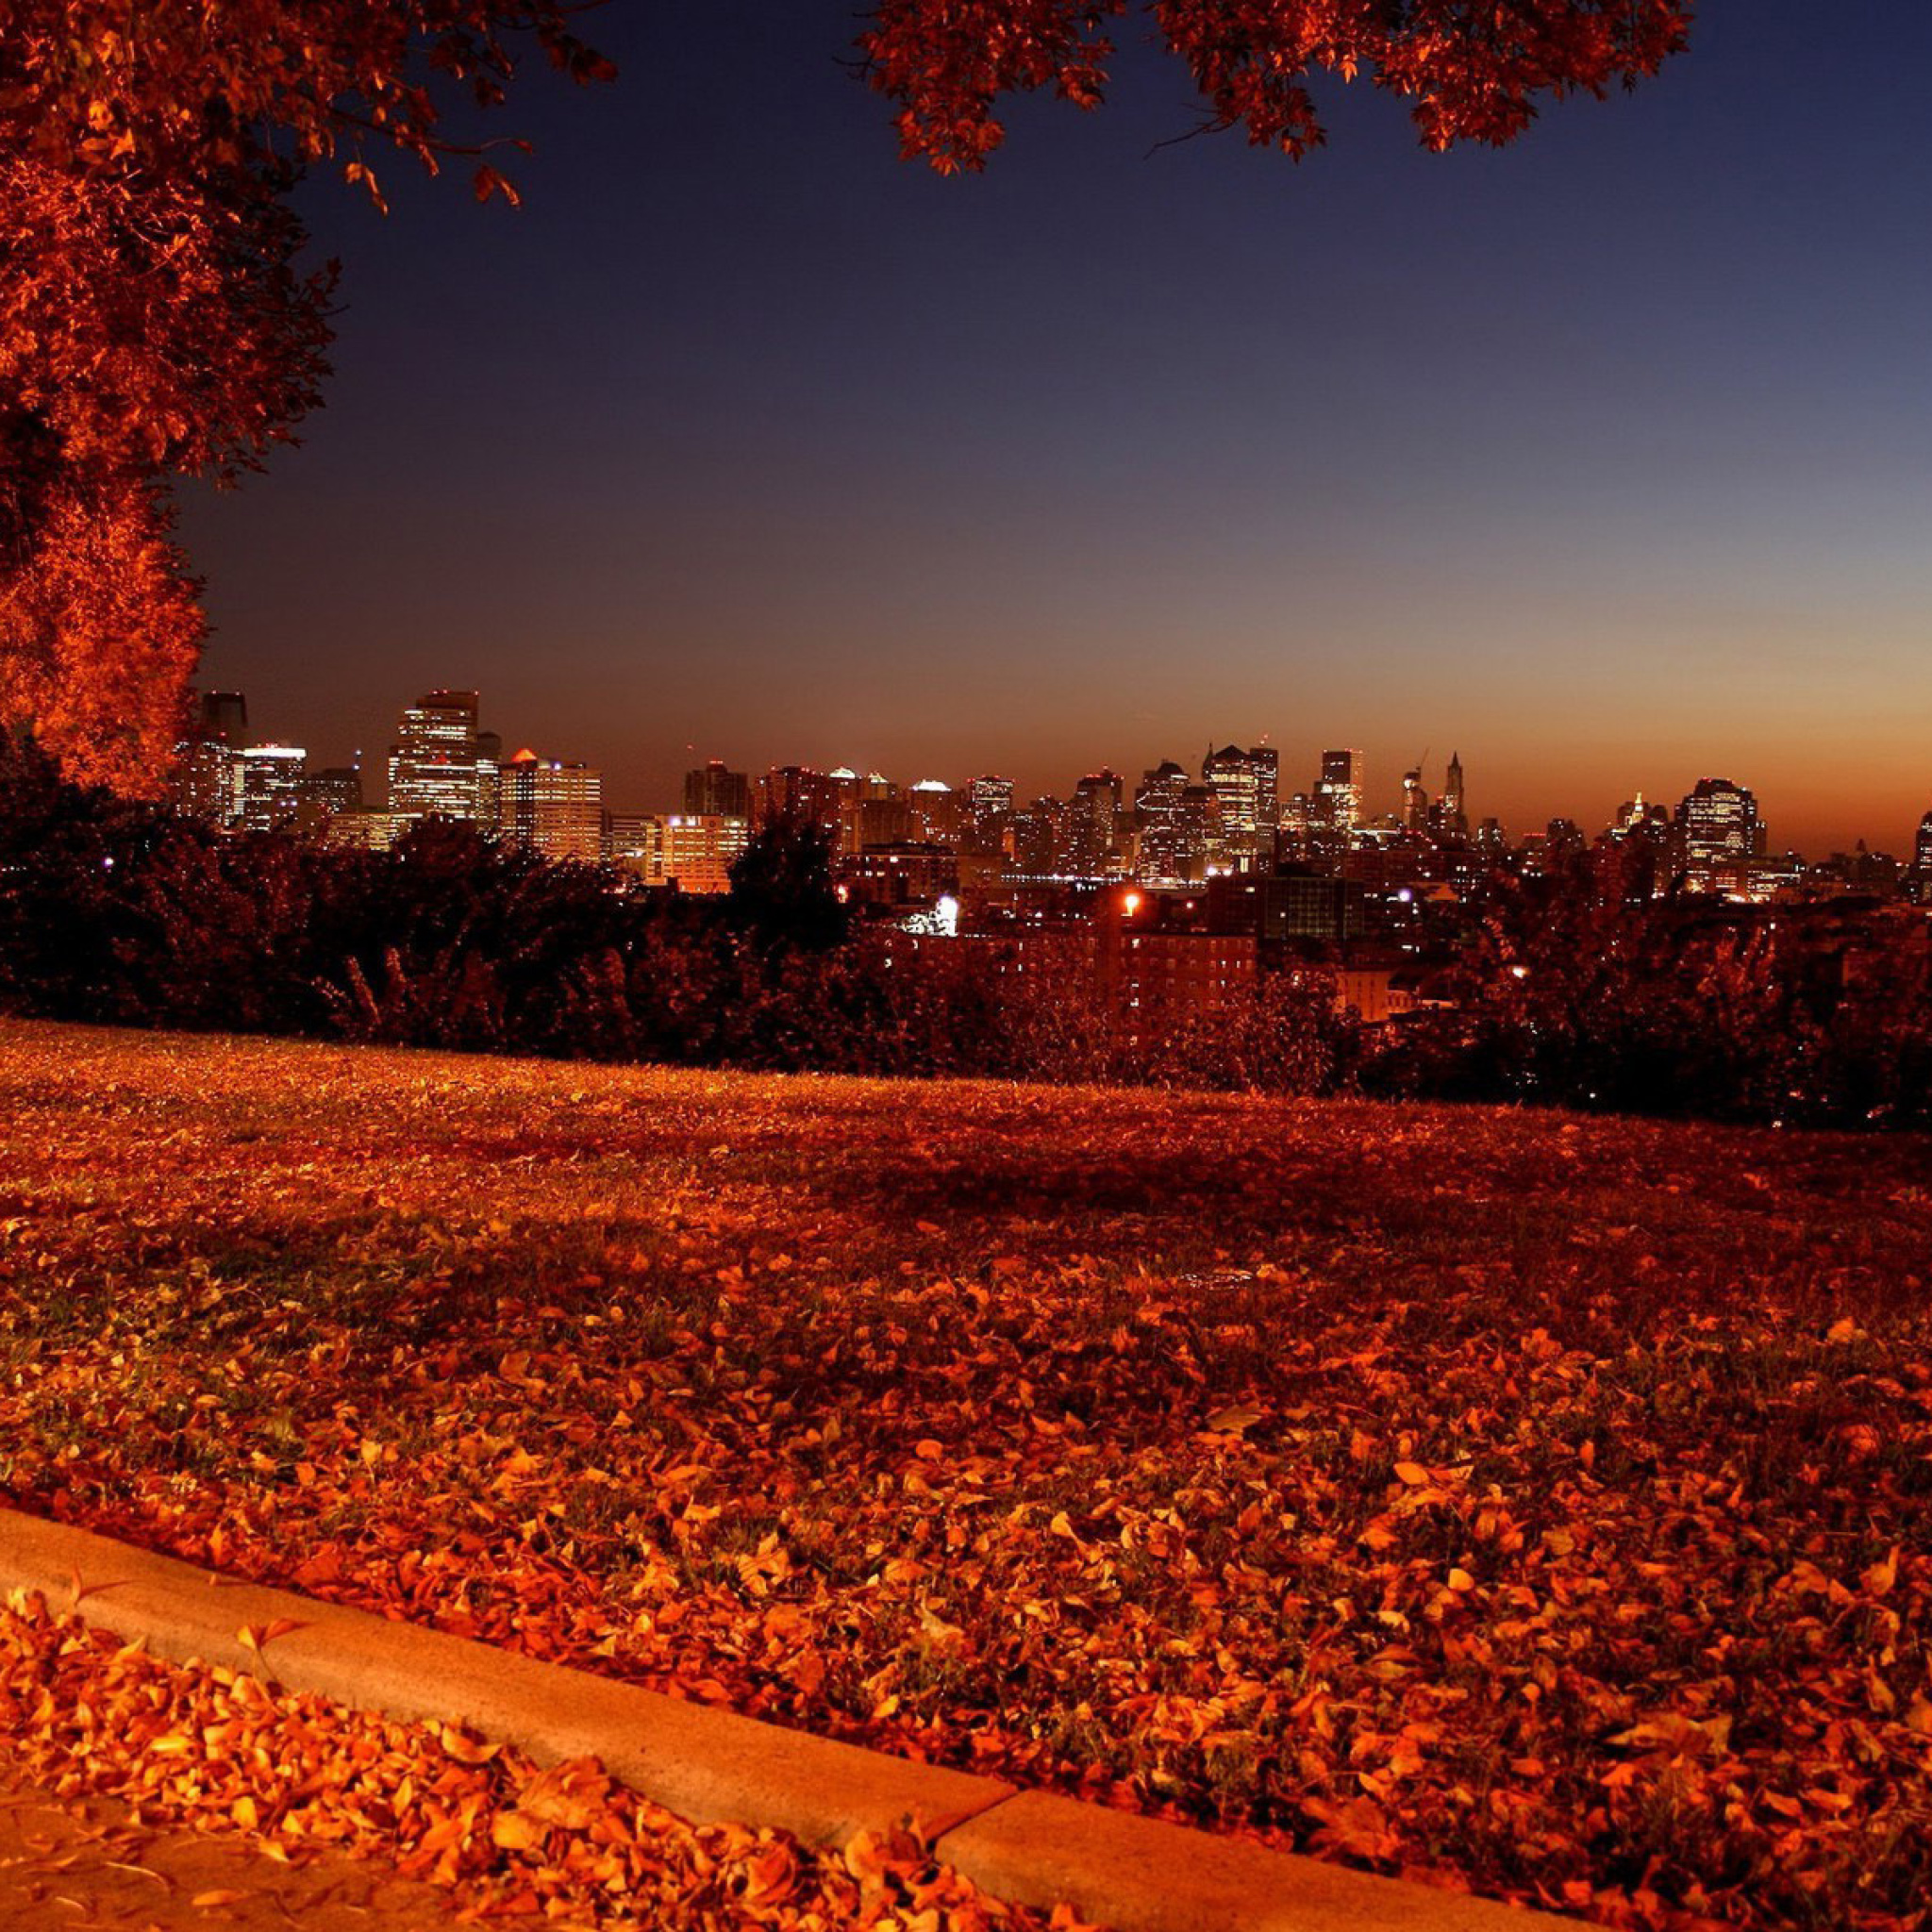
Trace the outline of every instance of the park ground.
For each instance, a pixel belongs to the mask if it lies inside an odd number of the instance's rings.
[[[15,1505],[213,1566],[833,1736],[1617,1924],[1908,1928],[1932,1924],[1932,1150],[1923,1139],[1812,1136],[1491,1110],[617,1068],[7,1024],[0,1045],[0,1494]],[[394,1848],[440,1832],[427,1876],[477,1875],[496,1855],[485,1804],[453,1833],[415,1780],[358,1834]]]

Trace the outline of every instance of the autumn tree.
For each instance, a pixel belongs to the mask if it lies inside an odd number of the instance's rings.
[[[459,96],[486,108],[501,100],[525,45],[581,79],[609,71],[570,30],[571,5],[458,0],[16,0],[0,41],[0,725],[26,726],[79,777],[127,786],[160,769],[203,633],[196,588],[173,540],[169,486],[185,475],[231,481],[291,436],[325,377],[334,269],[301,266],[305,233],[286,196],[305,169],[328,165],[381,200],[377,163],[397,152],[434,168],[465,148],[444,137],[442,112]],[[479,155],[475,186],[483,197],[508,186]]]
[[[0,39],[0,726],[27,726],[78,775],[125,786],[160,769],[203,631],[196,587],[172,537],[170,487],[187,475],[231,481],[291,436],[325,378],[334,269],[303,266],[304,230],[287,197],[304,170],[330,167],[380,200],[379,169],[397,153],[431,166],[470,151],[479,195],[509,191],[492,164],[447,137],[443,114],[455,102],[497,106],[526,50],[582,80],[610,70],[571,29],[578,0],[10,0]],[[1424,142],[1507,142],[1530,121],[1540,100],[1634,82],[1683,44],[1688,0],[1155,0],[1145,10],[1154,33],[1189,65],[1205,97],[1203,126],[1234,129],[1298,157],[1323,139],[1310,85],[1320,76],[1364,77],[1408,98]],[[1045,88],[1084,108],[1100,102],[1125,0],[882,0],[861,17],[860,68],[896,105],[903,151],[946,172],[980,168],[1002,136],[996,108],[1005,96]]]
[[[1110,25],[1133,12],[1148,17],[1153,36],[1188,65],[1204,99],[1203,130],[1242,130],[1250,141],[1300,157],[1325,139],[1310,84],[1322,75],[1368,80],[1408,100],[1422,141],[1439,151],[1461,141],[1504,144],[1527,127],[1541,100],[1635,84],[1685,44],[1693,0],[1158,0],[1132,8],[1128,0],[879,0],[860,44],[869,81],[898,104],[902,150],[945,172],[980,168],[1004,136],[996,109],[1003,96],[1047,90],[1083,108],[1101,104],[1115,46]]]

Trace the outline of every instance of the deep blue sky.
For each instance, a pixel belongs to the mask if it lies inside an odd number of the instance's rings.
[[[1635,788],[1671,798],[1713,772],[1755,785],[1778,841],[1903,845],[1932,794],[1932,175],[1922,75],[1932,69],[1932,8],[1919,0],[1844,0],[1823,35],[1815,0],[1705,0],[1691,51],[1634,95],[1558,105],[1509,150],[1424,154],[1393,101],[1338,90],[1328,148],[1299,166],[1224,136],[1148,151],[1194,123],[1186,72],[1165,57],[1128,52],[1102,113],[1025,103],[987,175],[948,181],[898,160],[888,108],[840,67],[854,27],[850,0],[614,0],[591,33],[624,69],[615,86],[579,92],[537,73],[494,126],[536,138],[518,213],[390,164],[387,221],[333,182],[305,191],[319,246],[346,264],[335,381],[305,441],[238,495],[197,498],[184,522],[217,625],[204,681],[245,689],[258,732],[378,759],[399,706],[431,684],[475,684],[507,740],[604,765],[611,803],[669,806],[690,748],[751,766],[787,758],[962,780],[989,768],[1059,792],[1099,761],[1128,770],[1266,733],[1303,785],[1324,743],[1363,746],[1378,809],[1414,757],[1462,751],[1474,808],[1527,830],[1558,810],[1595,826]]]

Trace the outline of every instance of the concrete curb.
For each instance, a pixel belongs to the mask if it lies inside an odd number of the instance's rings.
[[[0,1509],[0,1590],[25,1590],[165,1658],[219,1665],[401,1719],[458,1724],[522,1749],[541,1765],[593,1755],[621,1781],[691,1822],[774,1825],[819,1847],[841,1847],[859,1830],[884,1831],[914,1818],[945,1861],[992,1895],[1047,1909],[1065,1900],[1085,1917],[1126,1932],[1524,1932],[1566,1923],[1540,1913],[1354,1872],[1345,1868],[874,1752],[379,1616],[219,1576],[91,1532]]]

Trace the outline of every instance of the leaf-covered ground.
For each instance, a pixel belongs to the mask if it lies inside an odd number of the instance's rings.
[[[832,1734],[1624,1924],[1891,1928],[1932,1925],[1932,1152],[1923,1141],[1835,1139],[1485,1111],[675,1073],[8,1025],[0,1045],[0,1481],[18,1504],[207,1562]]]
[[[615,1784],[591,1758],[538,1769],[525,1757],[451,1725],[394,1723],[223,1671],[172,1666],[52,1612],[38,1596],[0,1604],[0,1718],[8,1739],[0,1812],[28,1777],[48,1796],[82,1807],[106,1797],[117,1809],[102,1848],[0,1831],[0,1912],[8,1924],[265,1925],[412,1927],[532,1918],[610,1932],[1091,1932],[1066,1912],[1047,1919],[993,1903],[937,1861],[911,1833],[860,1833],[838,1854],[815,1852],[780,1833],[726,1825],[696,1827]],[[147,1841],[182,1825],[242,1844],[251,1855],[208,1884],[195,1884],[193,1839],[164,1839],[151,1860]],[[374,1881],[344,1883],[345,1851],[381,1869]],[[269,1860],[293,1867],[291,1884]]]

